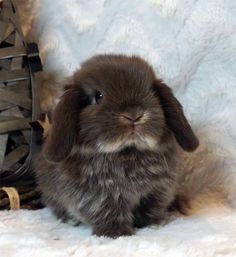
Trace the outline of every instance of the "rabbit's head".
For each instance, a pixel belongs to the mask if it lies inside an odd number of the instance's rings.
[[[44,147],[44,153],[47,159],[55,162],[62,161],[73,150],[91,154],[104,153],[112,153],[120,151],[130,146],[134,147],[140,150],[148,150],[157,151],[161,148],[174,136],[179,145],[186,151],[192,151],[198,147],[198,141],[184,115],[181,105],[174,96],[170,88],[160,80],[156,78],[152,68],[145,61],[138,57],[128,57],[121,55],[99,55],[90,59],[81,65],[81,69],[74,73],[71,84],[65,86],[65,91],[54,111],[52,122],[52,126]]]

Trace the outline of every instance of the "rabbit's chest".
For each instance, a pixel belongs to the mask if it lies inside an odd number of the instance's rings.
[[[81,184],[80,188],[84,188],[88,189],[88,184],[91,189],[91,193],[99,194],[103,194],[132,196],[139,198],[146,194],[150,192],[160,184],[164,183],[167,178],[169,180],[170,175],[169,168],[165,159],[159,159],[155,156],[147,156],[136,158],[136,155],[135,158],[128,158],[123,160],[112,158],[105,157],[104,159],[94,159],[87,162],[81,169],[83,171],[83,175],[81,177]]]
[[[132,209],[140,203],[140,199],[155,191],[157,192],[166,191],[166,187],[170,187],[170,171],[166,162],[166,160],[151,157],[126,159],[122,160],[113,158],[108,159],[107,155],[104,159],[100,158],[86,159],[82,160],[74,166],[73,171],[77,174],[71,182],[70,186],[72,189],[73,194],[68,196],[66,200],[66,204],[71,214],[79,216],[79,219],[86,223],[83,213],[89,212],[96,213],[96,211],[102,209],[108,202],[115,206],[119,206],[122,202],[128,204]]]

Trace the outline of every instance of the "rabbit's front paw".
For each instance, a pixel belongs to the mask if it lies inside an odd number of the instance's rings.
[[[103,236],[113,238],[117,238],[121,236],[130,236],[134,234],[134,230],[132,226],[124,225],[118,225],[120,226],[113,225],[113,226],[95,227],[93,231],[93,235],[94,234],[98,236]]]

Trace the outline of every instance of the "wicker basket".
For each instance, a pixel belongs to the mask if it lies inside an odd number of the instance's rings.
[[[39,149],[36,143],[38,133],[30,127],[30,122],[36,120],[39,113],[39,106],[37,92],[33,72],[40,71],[42,67],[39,56],[37,45],[34,43],[27,44],[24,39],[20,26],[16,8],[12,0],[4,0],[0,2],[0,186],[5,187],[14,186],[15,188],[24,186],[24,192],[27,191],[27,186],[31,188],[34,184],[34,177],[31,171],[30,166],[32,154]]]

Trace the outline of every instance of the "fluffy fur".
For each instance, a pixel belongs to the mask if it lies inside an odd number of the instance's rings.
[[[169,87],[156,78],[152,68],[144,61],[137,57],[128,57],[120,55],[99,55],[83,63],[81,69],[76,72],[71,80],[70,84],[66,85],[64,93],[53,114],[52,127],[41,154],[35,163],[39,186],[42,191],[45,203],[50,206],[59,217],[65,220],[71,217],[77,221],[81,221],[92,226],[94,234],[115,237],[122,235],[130,235],[134,233],[134,227],[141,227],[152,224],[159,224],[163,219],[169,206],[173,201],[176,193],[177,173],[175,169],[175,148],[176,140],[184,151],[194,151],[198,145],[198,141],[184,115],[181,105],[173,95]],[[98,99],[101,93],[103,98]]]

